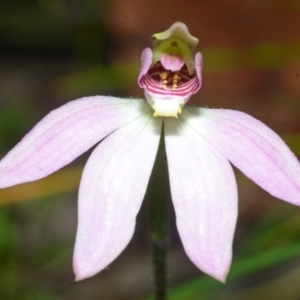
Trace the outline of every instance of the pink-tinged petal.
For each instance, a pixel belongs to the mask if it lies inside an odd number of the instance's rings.
[[[94,96],[96,97],[88,97],[73,101],[51,112],[34,127],[0,162],[0,188],[8,187],[14,185],[39,179],[44,177],[54,172],[69,163],[113,131],[120,127],[137,118],[143,113],[149,114],[149,108],[144,100],[121,99],[110,97]]]
[[[88,161],[83,173],[79,194],[79,209],[78,226],[73,263],[76,280],[81,280],[94,275],[111,263],[123,250],[130,240],[133,234],[137,215],[144,197],[157,151],[159,141],[162,122],[161,118],[141,117],[115,132],[98,145]]]
[[[138,83],[141,88],[143,88],[145,87],[144,83],[141,82],[142,77],[147,74],[147,73],[151,66],[152,62],[153,54],[151,49],[150,48],[146,48],[142,53],[141,58],[141,65],[139,74],[138,79]]]
[[[232,255],[232,244],[237,216],[237,189],[234,174],[231,166],[227,159],[223,156],[192,128],[181,120],[170,119],[165,120],[165,139],[172,198],[174,205],[178,230],[186,253],[196,266],[206,273],[220,281],[224,282],[230,267]]]
[[[237,111],[221,109],[209,109],[189,108],[183,113],[182,117],[195,129],[247,176],[272,195],[296,205],[300,205],[300,164],[296,157],[291,151],[280,137],[263,123],[244,113]]]
[[[198,88],[194,91],[194,93],[198,92],[202,85],[202,74],[203,62],[203,58],[201,53],[199,52],[197,52],[195,56],[195,68],[198,80],[198,84],[199,84]]]

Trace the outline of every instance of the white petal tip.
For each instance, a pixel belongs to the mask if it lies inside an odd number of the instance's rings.
[[[93,276],[97,274],[99,272],[94,273],[96,272],[86,272],[86,270],[82,271],[77,271],[79,270],[75,271],[74,269],[75,277],[75,282],[81,281],[88,278]]]
[[[225,284],[227,279],[227,275],[223,276],[225,277],[214,277],[215,279],[224,284]]]
[[[203,272],[220,282],[224,284],[226,283],[228,273],[229,273],[231,263],[225,262],[223,264],[219,264],[217,267],[214,263],[209,263],[204,265],[194,261],[192,260],[199,269]]]
[[[224,284],[226,283],[228,272],[230,270],[225,270],[227,271],[220,273],[222,272],[218,272],[218,274],[214,273],[211,273],[205,272],[209,275],[220,282]]]
[[[99,272],[99,269],[95,270],[95,268],[92,268],[88,266],[83,266],[82,264],[74,263],[73,266],[73,268],[75,276],[75,281],[77,282],[86,279],[95,275]]]
[[[77,275],[75,273],[75,282],[81,281],[90,277],[91,276],[87,276]]]

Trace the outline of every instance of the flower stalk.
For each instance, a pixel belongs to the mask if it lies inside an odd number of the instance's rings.
[[[168,228],[168,223],[169,219],[168,214],[168,203],[171,198],[170,193],[170,189],[168,177],[167,159],[166,155],[164,139],[164,127],[163,125],[159,144],[158,151],[149,183],[146,194],[146,197],[148,201],[149,219],[149,229],[153,258],[154,275],[155,295],[155,300],[162,300],[167,299],[167,260]]]

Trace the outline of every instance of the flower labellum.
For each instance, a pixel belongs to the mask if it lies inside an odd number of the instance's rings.
[[[0,189],[42,178],[60,169],[103,139],[91,155],[84,169],[79,189],[78,212],[78,225],[73,262],[76,280],[84,279],[94,275],[108,266],[125,248],[133,235],[136,217],[144,197],[156,155],[163,122],[165,130],[165,142],[172,199],[175,208],[177,228],[187,255],[199,269],[224,283],[230,267],[232,256],[232,244],[237,216],[237,187],[231,163],[273,196],[299,206],[300,202],[300,165],[298,160],[278,135],[261,122],[242,112],[224,109],[208,109],[184,106],[190,97],[201,88],[202,55],[195,52],[198,40],[191,36],[184,23],[177,22],[164,32],[153,35],[153,51],[149,47],[143,51],[138,82],[145,92],[146,99],[124,99],[102,96],[87,97],[72,101],[53,111],[41,120],[0,162]]]

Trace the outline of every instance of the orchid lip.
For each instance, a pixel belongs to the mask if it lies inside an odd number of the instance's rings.
[[[195,93],[199,90],[200,86],[200,82],[195,74],[190,75],[188,71],[186,64],[178,71],[173,71],[165,69],[159,60],[154,66],[150,68],[146,74],[140,79],[140,83],[143,87],[147,89],[148,93],[154,95],[167,95],[180,97],[185,98],[190,95]]]
[[[143,52],[141,58],[141,66],[138,81],[139,86],[144,89],[146,99],[152,108],[155,110],[153,116],[172,117],[177,118],[182,111],[182,107],[186,104],[192,94],[195,94],[201,88],[202,78],[201,74],[202,66],[202,56],[200,52],[196,53],[194,57],[189,60],[193,64],[195,71],[191,73],[185,60],[183,65],[179,68],[181,64],[181,59],[172,54],[168,56],[163,64],[161,60],[156,61],[150,48],[146,48]]]

